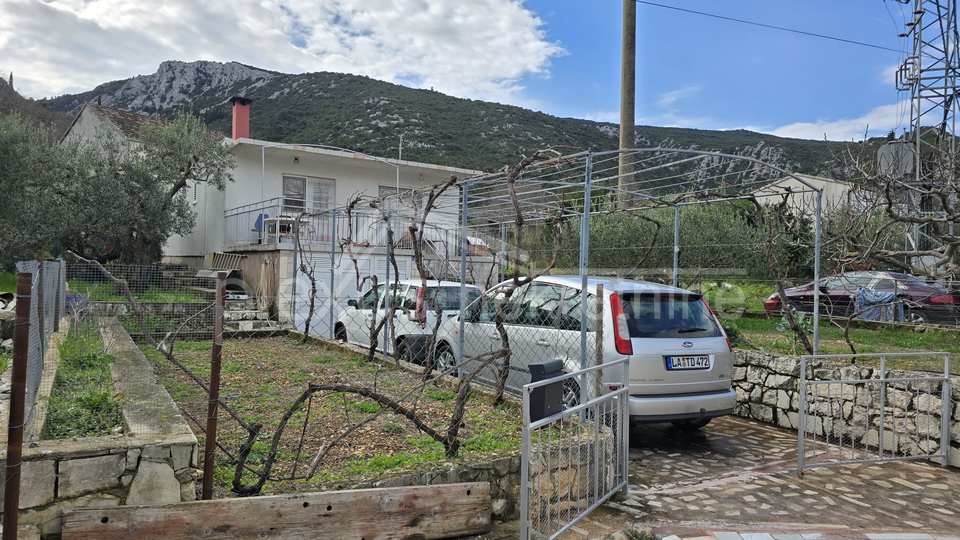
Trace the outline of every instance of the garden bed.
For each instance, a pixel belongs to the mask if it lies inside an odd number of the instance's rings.
[[[247,464],[252,469],[260,471],[270,453],[271,441],[285,413],[310,384],[346,384],[373,389],[410,408],[432,428],[446,433],[455,404],[455,388],[432,383],[422,387],[420,374],[395,368],[392,361],[369,363],[352,348],[300,341],[279,334],[271,337],[229,339],[223,345],[221,399],[246,422],[264,424],[262,431],[254,443]],[[407,468],[444,459],[444,447],[418,429],[409,419],[382,408],[374,401],[355,394],[327,391],[317,393],[294,413],[279,439],[277,460],[262,493],[284,493],[313,490],[333,484],[352,485],[353,480],[382,471]],[[464,457],[520,447],[521,410],[515,400],[494,407],[488,395],[477,388],[467,405],[459,435],[464,444],[458,454]],[[207,400],[197,383],[153,349],[143,351],[155,362],[160,380],[184,412],[200,436],[205,425]],[[182,342],[175,345],[175,357],[204,381],[209,381],[212,343],[208,342]],[[221,410],[219,437],[226,450],[235,456],[248,435],[233,418]],[[235,465],[228,455],[219,450],[214,485],[215,497],[230,496]],[[315,455],[351,427],[355,430],[334,445],[312,476],[306,474]],[[249,485],[256,479],[249,470],[243,474],[243,483]]]

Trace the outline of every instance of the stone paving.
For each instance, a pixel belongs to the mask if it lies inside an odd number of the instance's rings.
[[[871,463],[808,468],[801,479],[796,474],[796,433],[734,416],[715,420],[700,431],[682,431],[667,425],[641,426],[631,432],[630,494],[599,508],[562,535],[560,540],[577,540],[586,538],[629,539],[625,531],[646,531],[661,539],[680,540],[960,540],[960,471],[924,461]],[[516,522],[499,525],[485,540],[518,539],[519,527]]]

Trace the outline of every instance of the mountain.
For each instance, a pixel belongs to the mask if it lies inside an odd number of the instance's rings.
[[[105,83],[87,92],[50,99],[49,110],[75,114],[84,102],[100,100],[103,105],[167,118],[184,109],[197,114],[213,129],[229,134],[231,126],[230,96],[239,95],[254,99],[251,111],[251,137],[276,142],[331,145],[394,158],[402,135],[404,159],[484,170],[515,164],[520,155],[551,146],[562,146],[564,154],[584,150],[611,150],[619,147],[618,125],[570,118],[560,118],[514,106],[452,97],[431,90],[413,89],[361,76],[325,72],[285,74],[235,63],[163,61],[156,73]],[[635,146],[706,150],[754,158],[789,171],[831,177],[842,176],[832,161],[832,153],[843,146],[839,143],[781,138],[743,130],[719,131],[637,126]]]
[[[46,127],[52,143],[67,129],[72,120],[72,116],[61,112],[52,111],[48,109],[48,103],[44,101],[35,101],[22,97],[7,81],[0,78],[0,118],[9,114],[18,114],[31,125]]]

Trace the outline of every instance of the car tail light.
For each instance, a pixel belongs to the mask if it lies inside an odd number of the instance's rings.
[[[627,355],[633,355],[633,350],[630,338],[626,315],[623,309],[621,301],[618,295],[614,293],[610,298],[613,321],[613,326],[615,346],[616,351],[620,354]]]
[[[415,309],[415,314],[416,320],[421,321],[426,321],[426,302],[424,301],[425,287],[419,287],[417,293],[417,297]]]
[[[723,328],[722,324],[719,323],[719,320],[714,312],[705,299],[701,299],[701,301],[714,319],[718,325],[725,339],[729,351],[733,351],[732,343],[730,339]]]
[[[952,295],[943,294],[945,295],[940,295],[930,298],[930,303],[941,304],[952,304],[956,303],[956,299]]]

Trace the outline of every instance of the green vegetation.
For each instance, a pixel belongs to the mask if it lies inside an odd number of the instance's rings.
[[[938,351],[960,353],[960,329],[944,329],[922,328],[923,332],[911,325],[862,325],[855,321],[849,330],[849,337],[856,347],[858,353],[866,354],[926,351]],[[765,318],[743,317],[737,318],[721,317],[724,326],[734,329],[743,341],[740,348],[752,348],[775,354],[797,354],[793,334],[786,329],[777,329],[782,326],[780,318]],[[826,318],[820,320],[820,354],[850,354],[851,350],[844,339],[843,329]],[[942,359],[932,359],[917,361],[892,358],[887,361],[890,367],[908,369],[923,369],[942,370]],[[960,365],[956,361],[952,365],[952,372],[960,373]],[[812,319],[807,315],[804,324],[812,328]],[[847,320],[840,320],[835,323],[845,324]]]
[[[0,292],[7,292],[16,293],[17,277],[16,272],[0,272]]]
[[[193,111],[204,111],[202,119],[210,128],[229,135],[231,128],[231,110],[222,97],[242,90],[245,96],[255,100],[256,121],[251,125],[253,138],[279,142],[318,142],[386,157],[396,156],[398,139],[404,133],[404,159],[484,170],[515,164],[519,157],[548,146],[567,146],[568,153],[579,149],[599,151],[618,148],[616,124],[553,116],[515,106],[452,97],[428,89],[414,89],[361,76],[326,72],[294,74],[273,73],[252,86],[264,74],[251,71],[249,80],[239,82],[235,89],[214,84],[215,71],[200,72],[189,99]],[[831,168],[832,150],[845,147],[843,143],[782,138],[743,130],[712,131],[691,129],[639,126],[635,129],[639,147],[692,148],[735,154],[746,153],[763,145],[770,156],[784,155],[774,166],[814,175]],[[122,81],[113,81],[85,93],[61,96],[49,101],[50,110],[61,111],[118,89]],[[159,109],[139,107],[133,102],[138,95],[118,96],[113,106],[170,118],[182,105]],[[388,126],[382,123],[383,117],[392,119]],[[323,99],[308,99],[304,96],[319,96]]]
[[[162,289],[158,287],[150,287],[144,290],[133,292],[134,300],[143,303],[211,303],[191,291]],[[128,300],[124,293],[116,288],[112,283],[93,283],[76,280],[67,283],[71,293],[87,296],[93,301],[114,302],[127,302]]]
[[[15,114],[0,116],[0,188],[7,206],[18,211],[0,217],[0,228],[10,233],[0,238],[0,268],[10,268],[15,261],[32,259],[38,253],[47,256],[65,255],[69,251],[100,262],[153,263],[160,261],[161,248],[171,235],[188,233],[194,228],[196,217],[189,198],[181,195],[192,182],[204,182],[223,190],[234,161],[230,149],[223,144],[222,137],[206,129],[198,119],[186,114],[178,115],[168,122],[144,122],[140,127],[138,152],[130,154],[124,141],[105,130],[92,140],[69,138],[57,144],[48,143],[49,133]]]
[[[429,388],[424,392],[424,396],[430,399],[439,401],[452,400],[456,399],[458,393],[451,391],[440,390],[435,388]]]
[[[98,324],[93,320],[76,320],[69,329],[66,337],[59,347],[60,361],[42,434],[42,439],[57,439],[108,435],[114,430],[122,427],[122,405],[113,387],[109,366],[114,358],[104,353],[104,345],[100,336]]]

